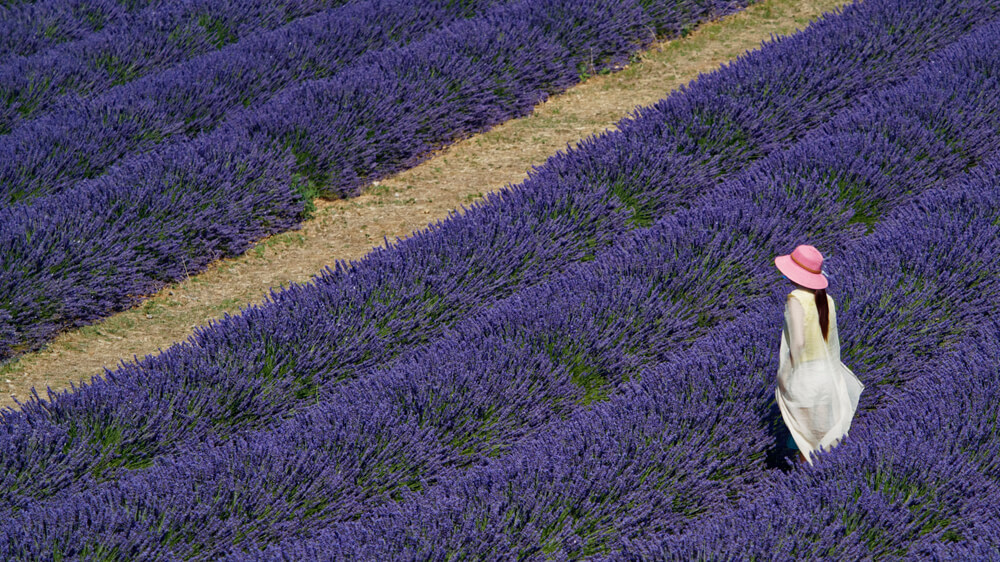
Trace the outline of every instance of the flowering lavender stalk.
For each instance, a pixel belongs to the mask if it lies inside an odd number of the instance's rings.
[[[263,29],[273,29],[295,19],[341,4],[346,0],[285,0],[256,4],[242,0],[133,0],[119,1],[41,0],[34,3],[0,10],[0,57],[17,61],[30,57],[42,60],[74,56],[103,45],[106,56],[122,55],[120,62],[127,66],[130,59],[138,64],[162,64],[166,50],[181,49],[193,56],[211,51]],[[93,64],[101,65],[114,62],[99,55],[89,60]],[[119,47],[110,47],[107,43],[116,41],[136,49],[130,53]],[[155,60],[140,63],[137,57],[140,53]],[[36,84],[58,85],[40,79]],[[147,49],[154,45],[160,48]]]
[[[23,4],[31,4],[37,0],[2,0],[0,3],[0,14],[2,14],[5,20],[9,16],[11,8]]]

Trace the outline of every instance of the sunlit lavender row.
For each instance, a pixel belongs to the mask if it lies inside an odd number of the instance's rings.
[[[35,348],[65,327],[84,324],[133,304],[165,283],[198,271],[211,260],[238,252],[263,235],[287,229],[303,218],[310,198],[318,194],[350,197],[371,181],[415,164],[437,147],[529,111],[539,100],[580,80],[581,73],[612,68],[654,37],[653,27],[679,32],[687,18],[705,17],[738,7],[738,2],[670,3],[646,7],[630,2],[549,0],[543,3],[521,0],[489,8],[478,16],[447,25],[409,44],[372,51],[328,78],[291,85],[261,105],[244,108],[241,102],[217,128],[190,139],[159,143],[169,132],[117,117],[137,111],[130,107],[110,113],[96,107],[92,116],[45,116],[0,139],[5,196],[22,202],[0,211],[0,297],[0,343],[0,358]],[[260,161],[274,171],[247,176]],[[248,199],[256,209],[271,207],[266,213],[247,212]],[[200,161],[198,169],[187,169],[185,159]],[[159,122],[180,126],[175,118],[163,117]],[[165,109],[152,107],[148,115],[161,115]],[[113,135],[100,127],[106,117]],[[241,146],[231,153],[219,147]],[[131,216],[126,228],[120,214]]]

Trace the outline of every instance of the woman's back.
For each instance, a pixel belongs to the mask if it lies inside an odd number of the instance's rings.
[[[801,357],[793,357],[797,361],[805,362],[830,357],[839,362],[839,353],[834,352],[834,348],[839,349],[837,338],[835,306],[832,297],[826,295],[828,307],[828,338],[823,337],[819,319],[819,312],[816,306],[814,292],[802,289],[795,289],[788,295],[797,300],[801,306],[804,314],[802,329],[804,338],[804,346],[801,352]]]

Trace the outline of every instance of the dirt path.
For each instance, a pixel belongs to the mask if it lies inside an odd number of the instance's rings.
[[[26,401],[31,388],[61,390],[123,362],[155,352],[190,336],[194,327],[238,310],[243,304],[260,302],[269,289],[307,280],[337,259],[356,260],[387,239],[404,238],[491,191],[523,180],[529,167],[543,163],[551,154],[592,134],[610,128],[637,106],[652,104],[677,87],[758,45],[773,34],[787,34],[802,28],[820,14],[847,3],[843,0],[767,0],[719,21],[703,25],[683,39],[658,43],[627,68],[615,74],[595,76],[538,106],[531,115],[502,124],[485,133],[454,144],[423,164],[379,183],[357,198],[339,201],[318,201],[316,214],[298,230],[270,237],[239,258],[219,261],[200,274],[166,288],[139,307],[108,318],[96,324],[62,334],[41,351],[23,356],[20,360],[0,368],[0,406],[15,406],[14,397]]]

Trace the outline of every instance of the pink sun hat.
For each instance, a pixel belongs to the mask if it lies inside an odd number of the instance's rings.
[[[829,282],[822,272],[822,266],[823,258],[821,254],[813,245],[799,245],[788,255],[779,256],[775,258],[775,264],[780,271],[793,282],[811,289],[826,289]]]

